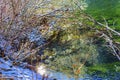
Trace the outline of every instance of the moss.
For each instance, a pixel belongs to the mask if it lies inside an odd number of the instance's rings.
[[[120,72],[120,62],[114,62],[112,63],[103,64],[99,64],[92,66],[86,68],[88,69],[87,73],[92,74],[97,73],[95,72],[99,72],[103,74],[110,72]]]

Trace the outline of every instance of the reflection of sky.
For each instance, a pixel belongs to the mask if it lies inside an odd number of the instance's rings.
[[[75,79],[76,78],[72,78],[66,77],[68,76],[63,73],[59,72],[53,72],[51,76],[56,79],[58,80],[77,80]],[[79,79],[76,79],[78,80],[90,80],[88,79],[79,78]]]
[[[14,80],[42,80],[42,76],[39,75],[39,74],[37,74],[34,71],[27,69],[26,68],[18,67],[18,66],[12,66],[12,64],[11,61],[5,61],[5,60],[3,60],[2,58],[0,58],[0,62],[2,63],[0,64],[0,71],[2,73],[3,76],[14,78]],[[7,80],[9,80],[7,79]],[[12,66],[12,67],[11,67]],[[1,80],[1,79],[0,79]]]
[[[71,78],[69,78],[64,74],[60,72],[57,72],[51,71],[47,69],[46,68],[44,65],[41,65],[37,67],[37,71],[40,75],[44,76],[42,75],[47,76],[50,78],[56,79],[59,80],[76,80],[73,78],[69,79]]]
[[[69,79],[66,75],[59,72],[55,72],[57,73],[53,73],[52,76],[58,80],[71,80],[71,79]],[[73,78],[72,80],[75,80]]]
[[[61,72],[57,72],[46,69],[47,68],[43,65],[41,65],[37,67],[37,71],[39,74],[43,76],[44,74],[44,76],[48,76],[50,78],[60,80],[75,80],[75,78],[70,78],[66,76],[68,75],[65,75],[65,74]],[[78,78],[80,79],[76,79],[79,80],[83,80],[83,78]]]

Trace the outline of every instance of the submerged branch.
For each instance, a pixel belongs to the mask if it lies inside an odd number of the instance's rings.
[[[115,55],[120,61],[120,49],[115,45],[110,37],[106,34],[97,30],[98,33],[102,34],[101,38],[102,36],[106,41],[107,42],[109,43],[109,47],[113,50],[114,53],[112,54]]]

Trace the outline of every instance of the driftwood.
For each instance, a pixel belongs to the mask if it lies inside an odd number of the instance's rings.
[[[115,55],[120,61],[120,51],[119,46],[118,48],[116,44],[118,43],[120,42],[115,42],[110,38],[114,35],[111,34],[115,34],[120,37],[120,33],[109,27],[107,21],[106,22],[105,18],[103,18],[105,22],[105,24],[103,24],[97,21],[92,17],[89,15],[87,15],[88,19],[94,23],[105,28],[106,28],[106,30],[107,34],[102,31],[101,31],[98,29],[95,30],[100,33],[101,34],[102,34],[101,38],[102,36],[106,41],[107,42],[109,43],[109,47],[113,50],[114,53],[112,54]],[[118,44],[118,45],[119,45],[120,44]]]
[[[90,21],[94,22],[96,24],[105,28],[106,28],[106,30],[107,34],[99,30],[96,31],[100,33],[101,33],[103,38],[107,41],[106,42],[110,43],[109,44],[109,46],[113,51],[114,52],[113,55],[115,55],[120,61],[120,51],[119,47],[117,47],[115,42],[111,39],[113,33],[120,37],[120,33],[109,27],[107,22],[104,17],[105,24],[103,24],[97,21],[91,17],[90,16],[88,17]],[[109,35],[110,35],[110,36],[109,37]]]
[[[114,52],[113,55],[116,56],[120,61],[120,50],[112,40],[109,36],[102,32],[98,31],[96,31],[102,35],[99,37],[103,37],[106,41],[108,44],[109,42],[108,47],[110,47],[113,51]]]
[[[116,35],[120,37],[120,32],[117,31],[109,27],[108,23],[104,17],[103,17],[105,24],[102,23],[97,21],[98,20],[96,20],[90,15],[84,12],[79,5],[75,2],[74,2],[77,6],[81,12],[86,18],[87,19],[92,22],[96,25],[98,25],[106,29],[107,34],[104,32],[100,30],[95,28],[95,27],[91,29],[96,30],[96,32],[100,33],[102,36],[99,37],[103,37],[106,41],[107,42],[109,43],[109,47],[113,50],[114,53],[112,54],[115,55],[120,61],[120,48],[116,46],[119,45],[120,45],[120,42],[116,42],[111,39],[112,36],[113,38],[113,35]]]

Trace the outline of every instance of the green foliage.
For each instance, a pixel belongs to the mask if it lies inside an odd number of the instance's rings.
[[[109,72],[120,72],[120,62],[112,62],[114,63],[101,64],[97,64],[94,66],[88,67],[87,69],[89,70],[87,70],[89,74],[94,74],[96,72],[100,72],[100,74],[103,73],[101,74],[105,74]]]
[[[120,18],[119,20],[120,13],[119,15],[120,11],[120,5],[119,0],[98,0],[100,1],[96,0],[88,0],[85,2],[89,5],[88,6],[86,10],[87,13],[91,15],[97,20],[100,22],[104,23],[105,21],[104,22],[103,17],[106,19],[110,27],[111,27],[116,30],[119,30],[120,32],[120,27],[119,29],[120,23]]]
[[[99,17],[103,16],[107,18],[110,17],[108,18],[113,17],[119,15],[116,13],[120,11],[119,7],[120,3],[119,5],[119,0],[114,0],[116,1],[112,0],[98,0],[100,1],[96,0],[87,0],[86,3],[87,1],[88,5],[87,9],[86,9],[88,13],[92,14],[94,16]]]
[[[42,46],[42,49],[45,49],[43,54],[37,55],[37,57],[36,58],[36,54],[40,52],[38,50],[41,46],[36,43],[41,41],[41,37],[39,41],[40,34],[36,35],[34,35],[38,33],[32,34],[31,38],[32,36],[33,41],[29,38],[32,41],[26,40],[21,44],[15,47],[19,48],[20,45],[20,49],[17,50],[19,51],[14,54],[18,54],[13,57],[17,60],[21,59],[20,60],[23,61],[26,57],[26,56],[27,55],[22,55],[25,53],[29,53],[33,54],[31,58],[31,54],[28,58],[29,62],[33,61],[37,61],[37,59],[43,61],[43,63],[46,63],[48,67],[54,70],[62,72],[70,76],[78,77],[85,73],[88,68],[88,73],[92,74],[93,73],[97,71],[102,72],[100,73],[105,73],[109,71],[113,71],[120,72],[120,63],[106,64],[100,64],[99,66],[99,63],[108,63],[116,61],[115,57],[112,57],[114,56],[109,54],[111,54],[111,50],[103,45],[105,45],[105,40],[101,39],[102,38],[98,39],[99,33],[97,36],[95,28],[96,29],[97,29],[104,32],[106,29],[102,28],[101,26],[97,25],[93,22],[89,21],[87,17],[84,13],[84,12],[77,8],[80,6],[82,9],[81,5],[85,6],[84,1],[86,0],[76,0],[76,1],[80,2],[78,7],[73,1],[71,4],[67,3],[66,2],[67,0],[62,3],[63,4],[64,2],[64,7],[68,7],[68,10],[61,11],[55,12],[56,16],[52,17],[54,15],[53,11],[49,16],[49,14],[44,16],[45,17],[39,17],[33,14],[38,14],[45,13],[49,11],[49,9],[45,9],[41,7],[36,7],[41,3],[39,3],[32,1],[25,7],[25,13],[22,13],[23,17],[18,17],[18,19],[20,18],[24,23],[24,25],[17,26],[23,28],[18,28],[18,30],[12,28],[7,30],[4,29],[3,31],[10,32],[12,33],[7,33],[8,36],[9,34],[12,42],[12,38],[17,40],[14,41],[16,44],[13,45],[17,45],[16,41],[18,40],[16,38],[18,38],[22,41],[23,38],[18,37],[22,36],[27,36],[26,33],[31,33],[32,29],[35,28],[37,29],[40,28],[42,29],[38,30],[47,41],[47,42],[49,42]],[[92,15],[96,20],[102,23],[104,23],[105,22],[101,16],[105,17],[106,21],[107,21],[109,26],[117,31],[120,31],[120,19],[118,18],[120,15],[119,16],[120,9],[119,0],[113,1],[115,0],[87,0],[88,6],[86,9],[87,13]],[[120,42],[120,37],[119,37],[115,35],[113,37],[113,41],[115,41]],[[50,2],[51,9],[54,9],[55,6],[52,6]],[[58,5],[58,4],[57,0],[54,4]],[[23,60],[21,56],[21,55],[25,57]],[[48,7],[48,4],[47,3],[44,5]],[[59,16],[64,15],[61,17],[56,17],[57,15]],[[75,8],[71,9],[71,5]],[[74,10],[73,12],[69,10],[70,6],[70,10]],[[34,5],[30,6],[33,2]],[[8,26],[11,25],[12,24],[8,24]],[[15,31],[13,35],[13,30]],[[58,25],[60,26],[62,27],[58,27]],[[16,37],[16,33],[17,33],[17,37]],[[34,40],[37,42],[33,42]],[[36,37],[37,41],[35,39]],[[49,25],[51,24],[52,26]],[[27,28],[24,27],[29,27]],[[18,59],[15,58],[17,57]]]
[[[49,57],[45,61],[51,69],[58,71],[63,72],[68,75],[74,76],[78,76],[84,73],[86,69],[86,67],[100,63],[106,63],[116,61],[116,59],[114,58],[116,57],[111,57],[114,55],[109,55],[111,54],[111,50],[109,48],[105,47],[104,48],[105,42],[106,41],[97,37],[101,35],[97,35],[94,29],[93,31],[93,28],[99,29],[101,31],[105,31],[104,28],[103,28],[88,20],[84,14],[79,10],[77,9],[72,12],[69,12],[67,16],[69,18],[65,19],[61,19],[61,22],[57,24],[62,25],[61,30],[59,33],[49,46],[48,45],[45,51],[44,49],[45,56]],[[100,5],[101,2],[102,4],[102,1],[98,1],[100,6],[94,8],[95,5],[96,7],[97,6],[95,1],[94,6],[93,6],[89,7],[86,11],[89,11],[89,14],[91,14],[99,21],[103,23],[104,23],[104,20],[99,17],[103,16],[105,16],[106,19],[110,26],[111,27],[118,25],[115,22],[114,26],[113,23],[115,20],[114,15],[112,14],[106,15],[111,12],[114,12],[114,9],[111,9],[110,12],[109,11],[109,9],[106,13],[105,11],[110,8],[107,8],[101,12],[103,12],[101,16],[100,16],[101,8],[106,7],[107,7],[106,4],[104,4]],[[107,68],[102,67],[98,66],[95,66],[95,68],[87,69],[93,72],[90,70],[97,71],[97,70],[102,71],[103,69],[103,73],[104,73],[108,71]],[[111,5],[111,7],[114,7],[111,4],[113,2],[108,3],[105,1],[108,5]],[[93,45],[94,40],[98,42],[94,44]],[[115,27],[116,30],[120,29],[117,27]],[[114,6],[117,4],[118,3],[114,3]],[[89,3],[89,5],[92,4],[94,4],[93,3]],[[91,10],[92,8],[93,10],[93,11]],[[99,46],[94,46],[97,45]],[[112,15],[112,19],[111,17]],[[113,60],[111,59],[115,59]],[[94,12],[95,11],[97,12]]]
[[[64,72],[66,74],[74,76],[79,76],[80,74],[84,74],[86,67],[100,63],[104,62],[104,61],[108,62],[107,61],[106,59],[110,60],[109,59],[111,55],[108,56],[107,54],[111,53],[109,49],[102,46],[98,47],[98,46],[96,47],[92,42],[93,37],[98,36],[94,33],[96,32],[91,29],[95,27],[98,29],[102,30],[104,28],[102,28],[99,26],[98,26],[92,22],[89,21],[80,10],[75,10],[75,11],[70,13],[69,16],[70,17],[59,24],[63,26],[61,28],[62,30],[47,48],[48,49],[44,50],[44,53],[48,55],[45,56],[48,56],[48,59],[46,60],[45,61],[51,69],[53,69],[57,71]],[[97,42],[101,45],[102,45],[106,42],[102,39]],[[106,72],[106,69],[101,67],[96,67],[96,69],[104,70],[102,71],[105,72]],[[111,25],[113,21],[113,20],[109,19],[111,20],[108,20]],[[107,55],[108,58],[106,58],[106,55]],[[94,40],[98,40],[97,38]]]
[[[73,40],[68,43],[65,43],[60,45],[55,43],[57,45],[50,46],[52,47],[49,49],[49,54],[51,51],[51,50],[50,50],[51,48],[52,50],[52,52],[54,52],[54,54],[50,57],[48,61],[49,61],[49,66],[58,71],[64,72],[64,73],[72,75],[76,75],[76,74],[75,70],[79,69],[80,66],[84,65],[84,61],[86,63],[88,64],[86,65],[92,65],[96,63],[97,51],[95,50],[95,46],[91,44],[87,44],[85,41],[78,39],[77,40]],[[84,68],[84,66],[80,69],[80,73],[78,74],[82,74],[83,73],[82,71]],[[74,70],[73,65],[77,65],[76,66]]]
[[[119,20],[120,13],[119,15],[120,11],[120,1],[119,3],[120,0],[98,0],[100,1],[96,0],[86,0],[86,2],[88,5],[88,6],[85,12],[91,15],[95,18],[95,20],[99,21],[101,23],[106,24],[105,22],[106,19],[106,22],[107,22],[109,27],[119,32],[120,32],[120,18]],[[111,34],[113,34],[112,39],[113,37],[113,41],[118,42],[120,42],[120,37],[117,36],[112,33],[111,31]],[[96,25],[94,25],[96,28],[102,31],[105,30],[103,27]],[[105,18],[105,20],[103,19]],[[107,32],[106,34],[108,34]]]
[[[87,37],[88,36],[92,34],[93,33],[87,30],[86,32],[86,25],[88,25],[89,23],[85,25],[80,27],[78,23],[76,22],[81,22],[83,20],[82,17],[77,17],[79,18],[71,18],[67,20],[72,21],[74,22],[72,23],[67,23],[65,24],[61,27],[63,30],[59,32],[59,36],[58,34],[57,36],[47,48],[48,49],[44,50],[44,53],[48,55],[45,56],[49,56],[47,57],[49,58],[44,61],[49,64],[47,65],[52,69],[57,70],[55,71],[59,71],[71,76],[79,76],[84,73],[85,69],[86,66],[91,65],[95,65],[93,64],[97,63],[97,59],[98,53],[96,50],[96,46],[92,44]],[[83,30],[80,29],[83,28]],[[91,23],[89,24],[91,25]]]

